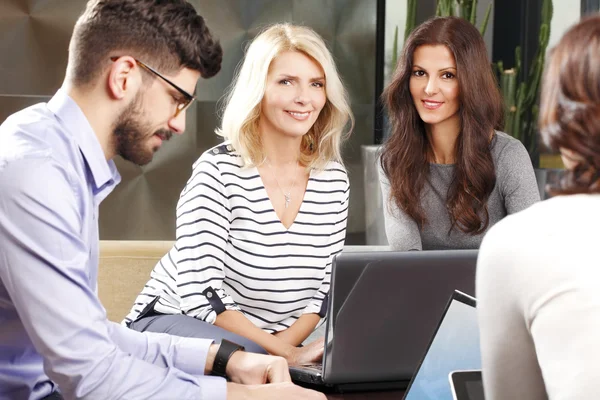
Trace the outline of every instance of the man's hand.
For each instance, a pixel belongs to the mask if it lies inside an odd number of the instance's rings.
[[[284,358],[275,356],[264,355],[242,351],[237,351],[232,354],[226,367],[226,375],[232,382],[244,384],[248,385],[270,383],[291,382],[291,380],[288,368],[288,364]]]
[[[327,400],[324,394],[297,386],[289,382],[263,385],[253,385],[247,386],[231,383],[227,383],[227,400],[279,400],[283,399],[288,400]]]
[[[323,356],[324,348],[324,338],[320,338],[309,344],[301,348],[293,347],[290,351],[286,356],[287,361],[290,366],[296,366],[317,363],[321,361]]]

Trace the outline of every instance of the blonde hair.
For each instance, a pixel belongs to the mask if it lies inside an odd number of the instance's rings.
[[[243,62],[226,97],[221,127],[216,130],[217,134],[229,140],[232,146],[241,156],[244,166],[255,166],[261,164],[265,158],[258,129],[258,123],[260,116],[261,104],[266,88],[266,80],[271,63],[281,53],[287,51],[295,51],[303,53],[317,62],[325,73],[325,88],[327,100],[316,121],[309,131],[302,139],[300,162],[310,169],[324,169],[328,162],[335,161],[342,163],[341,145],[354,127],[354,121],[348,100],[348,94],[341,81],[332,56],[321,37],[310,28],[283,23],[270,26],[254,39],[248,48]],[[350,121],[350,129],[344,130]]]

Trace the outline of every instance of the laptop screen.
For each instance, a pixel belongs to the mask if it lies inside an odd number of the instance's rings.
[[[455,398],[453,394],[451,374],[456,371],[481,370],[480,345],[475,299],[456,291],[448,306],[422,362],[411,382],[405,396],[405,400],[451,400]],[[471,392],[477,389],[476,383],[469,385]],[[475,395],[473,399],[479,399]]]

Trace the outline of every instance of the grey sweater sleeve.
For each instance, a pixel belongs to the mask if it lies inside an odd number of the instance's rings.
[[[381,167],[379,167],[379,177],[382,194],[383,207],[386,235],[390,248],[395,251],[422,250],[421,236],[418,226],[415,221],[398,208],[393,200],[390,202],[390,184]]]
[[[527,208],[540,200],[540,196],[535,175],[530,158],[525,148],[522,143],[516,140],[511,140],[501,151],[496,168],[497,182],[501,194],[503,199],[507,214],[512,214],[518,212]]]

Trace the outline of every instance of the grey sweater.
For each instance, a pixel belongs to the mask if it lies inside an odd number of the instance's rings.
[[[421,197],[427,217],[427,222],[420,231],[415,221],[398,208],[393,200],[390,201],[390,186],[380,167],[380,177],[387,239],[391,248],[398,251],[413,250],[478,249],[485,233],[474,235],[466,234],[455,227],[449,234],[451,223],[446,206],[447,192],[454,176],[455,165],[430,164],[429,182],[425,184]],[[496,173],[496,184],[488,200],[489,224],[488,229],[507,215],[520,211],[540,200],[539,192],[530,158],[522,143],[505,133],[497,131],[491,144],[492,156]]]

